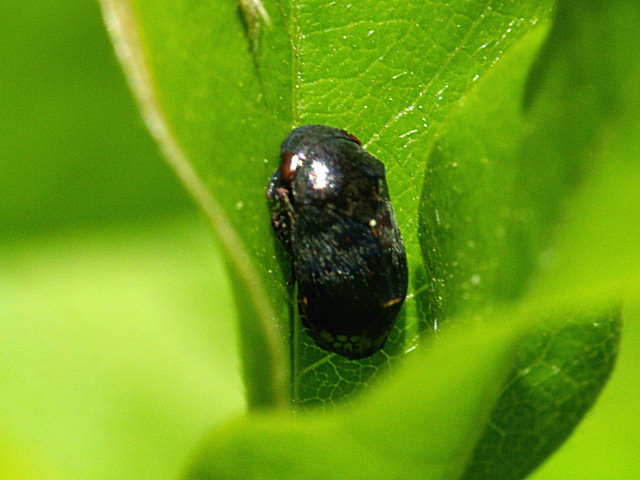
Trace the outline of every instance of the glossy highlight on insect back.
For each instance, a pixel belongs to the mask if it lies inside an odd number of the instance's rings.
[[[394,214],[389,196],[384,165],[376,158],[364,150],[356,137],[343,130],[323,125],[306,125],[294,129],[281,144],[281,163],[269,182],[266,195],[274,204],[271,220],[275,233],[291,257],[294,277],[298,285],[298,305],[301,319],[309,336],[321,347],[351,359],[365,358],[382,349],[406,295],[408,275],[404,245]]]

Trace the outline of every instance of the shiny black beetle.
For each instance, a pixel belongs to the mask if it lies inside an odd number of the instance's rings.
[[[275,202],[272,218],[272,225],[279,239],[292,258],[294,276],[298,284],[298,305],[301,318],[308,334],[321,347],[351,359],[368,357],[382,348],[406,295],[408,275],[404,245],[392,208],[382,162],[364,150],[356,137],[343,130],[323,125],[306,125],[294,129],[281,144],[281,163],[268,184],[267,197]]]

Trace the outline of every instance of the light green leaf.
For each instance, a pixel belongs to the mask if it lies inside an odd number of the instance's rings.
[[[90,224],[135,216],[140,217],[186,209],[190,200],[173,174],[165,165],[146,129],[128,90],[100,16],[100,9],[96,2],[79,0],[38,0],[31,2],[3,0],[0,21],[0,63],[2,67],[0,81],[0,236],[39,232],[80,223]]]
[[[549,156],[576,165],[576,183],[581,186],[572,197],[558,231],[551,264],[536,286],[539,296],[559,295],[572,296],[587,291],[589,296],[619,294],[635,300],[640,292],[640,253],[637,240],[640,236],[640,197],[637,186],[640,179],[640,97],[636,80],[640,71],[640,39],[637,34],[640,23],[640,11],[632,0],[601,1],[590,0],[586,2],[560,2],[558,18],[538,68],[539,92],[531,108],[532,114],[539,118],[537,131],[531,136],[529,155],[533,158]]]
[[[32,238],[4,239],[0,259],[0,392],[0,449],[9,440],[9,454],[16,451],[16,459],[35,465],[33,478],[73,478],[118,480],[132,478],[175,479],[194,445],[210,428],[245,409],[233,324],[234,310],[222,262],[201,219],[191,214],[178,217],[163,217],[49,234]]]
[[[372,390],[375,394],[329,412],[318,411],[294,416],[284,413],[254,414],[216,429],[200,450],[186,477],[193,480],[262,478],[355,479],[458,478],[471,454],[473,445],[485,426],[491,407],[510,368],[510,362],[524,334],[531,329],[530,316],[519,312],[496,322],[495,329],[480,327],[450,332],[439,341],[430,342],[429,348],[419,348],[392,377]]]

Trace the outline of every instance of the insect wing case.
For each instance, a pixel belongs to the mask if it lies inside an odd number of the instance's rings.
[[[283,164],[273,177],[269,190],[278,201],[278,207],[273,217],[274,228],[292,256],[294,273],[298,284],[298,303],[302,321],[308,333],[321,347],[349,358],[363,358],[381,349],[405,297],[407,286],[407,271],[404,247],[395,219],[386,183],[384,165],[363,149],[354,137],[341,130],[322,126],[308,126],[295,129],[281,146]]]

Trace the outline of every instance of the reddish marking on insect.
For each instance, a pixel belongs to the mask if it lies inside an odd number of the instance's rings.
[[[362,146],[362,144],[360,140],[357,137],[350,133],[344,130],[341,130],[348,138],[358,144],[358,145]]]
[[[293,179],[294,174],[297,168],[297,156],[295,156],[295,163],[291,163],[294,158],[294,152],[285,151],[281,153],[281,170],[283,179],[289,182]]]

